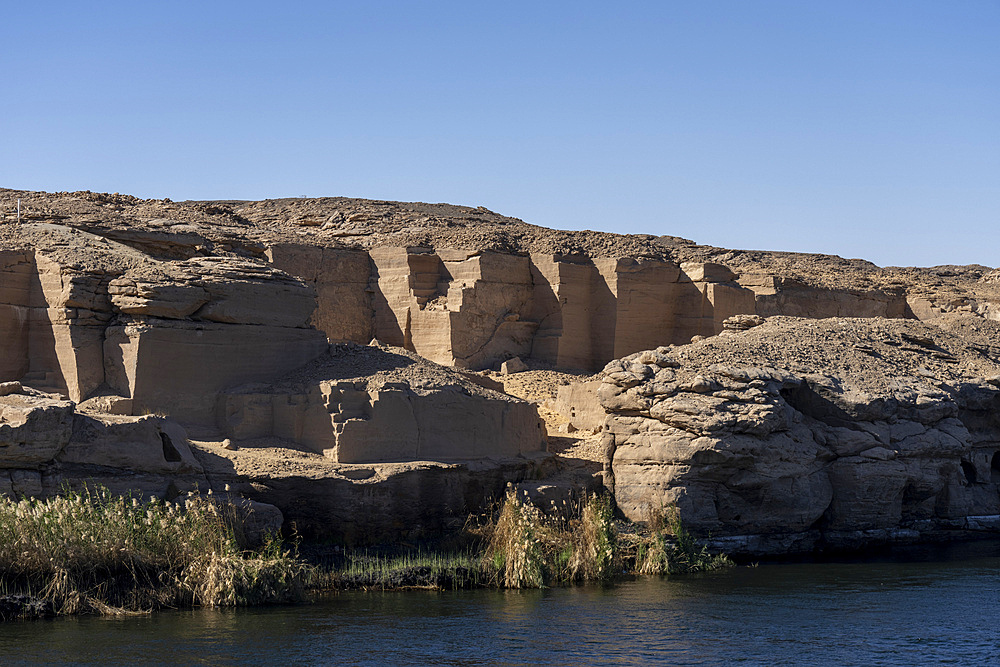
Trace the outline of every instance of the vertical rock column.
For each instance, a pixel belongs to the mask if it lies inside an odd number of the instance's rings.
[[[615,296],[590,260],[584,256],[531,255],[531,264],[534,291],[530,317],[539,323],[530,355],[540,361],[551,363],[560,368],[593,369],[604,364],[599,361],[602,346],[613,343],[617,316]]]
[[[371,251],[373,267],[372,283],[375,335],[383,343],[404,347],[438,363],[471,368],[482,368],[511,357],[528,354],[537,323],[523,319],[532,296],[532,284],[528,258],[523,256],[444,249],[434,252],[421,248],[376,248]]]
[[[31,279],[34,269],[33,258],[29,252],[11,251],[0,251],[0,340],[3,346],[3,352],[0,356],[0,381],[18,380],[28,372],[29,360],[29,298]]]
[[[577,256],[532,255],[534,295],[529,317],[540,323],[532,346],[532,357],[563,368],[598,369],[610,360],[641,350],[671,343],[687,343],[694,335],[711,336],[722,331],[722,321],[734,314],[754,314],[754,293],[731,282],[735,275],[725,267],[707,264],[687,265],[683,269],[672,262],[647,258],[589,258]]]
[[[659,260],[620,258],[595,260],[595,264],[609,291],[615,298],[614,329],[610,336],[601,331],[606,321],[595,322],[595,367],[608,360],[640,350],[675,342],[677,320],[682,317],[687,304],[678,300],[678,281],[680,272],[676,264]]]
[[[29,366],[25,381],[35,387],[63,392],[73,401],[82,401],[104,382],[103,346],[105,328],[111,317],[111,308],[107,285],[112,276],[99,271],[87,272],[77,270],[41,253],[35,253],[36,270],[29,292],[30,315]]]
[[[483,368],[516,356],[528,356],[538,324],[526,318],[533,292],[530,260],[523,256],[495,253],[475,253],[440,250],[445,270],[450,277],[446,299],[451,329],[451,343],[454,365],[469,368]]]

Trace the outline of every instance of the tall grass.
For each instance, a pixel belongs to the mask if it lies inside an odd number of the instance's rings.
[[[618,573],[617,541],[610,498],[593,496],[579,507],[573,518],[567,519],[560,516],[549,516],[510,489],[507,493],[495,524],[486,526],[484,532],[488,539],[484,565],[492,567],[497,585],[508,588],[536,588],[547,584],[606,579]]]
[[[492,569],[494,584],[508,588],[534,588],[549,584],[583,581],[601,581],[625,574],[674,574],[719,569],[733,564],[725,555],[712,555],[683,528],[678,510],[671,506],[650,526],[643,529],[631,524],[624,524],[626,531],[622,532],[614,518],[611,500],[608,496],[592,496],[579,507],[575,517],[568,520],[547,516],[525,499],[520,499],[513,490],[509,490],[495,524],[484,528],[488,544],[483,562],[487,570]]]
[[[314,587],[339,589],[356,588],[371,590],[425,589],[448,590],[489,587],[492,583],[488,571],[481,566],[481,558],[472,552],[453,553],[417,550],[402,554],[383,554],[378,552],[358,551],[347,554],[339,565],[327,568],[312,578]]]
[[[672,505],[652,514],[647,524],[648,532],[634,539],[631,548],[635,572],[642,574],[680,574],[715,570],[732,566],[733,562],[724,554],[710,554],[705,546],[699,546],[696,540],[683,526],[678,509]]]
[[[113,495],[104,488],[72,492],[46,500],[0,498],[0,582],[7,593],[28,594],[51,601],[57,613],[124,613],[180,606],[226,606],[302,600],[308,569],[273,539],[258,550],[247,550],[236,537],[233,518],[237,513],[201,496],[190,496],[177,503],[154,500],[145,503],[134,497]]]
[[[552,544],[550,531],[539,509],[527,502],[522,502],[511,489],[507,495],[492,531],[486,555],[486,565],[492,565],[501,584],[508,588],[539,588],[545,583],[546,567]]]
[[[44,500],[0,498],[0,594],[32,596],[50,602],[57,613],[127,614],[167,607],[228,606],[304,601],[306,588],[534,588],[571,582],[608,580],[623,574],[670,574],[714,569],[732,564],[726,557],[708,554],[683,527],[676,509],[668,508],[643,528],[615,521],[611,498],[593,495],[567,514],[547,515],[511,489],[495,511],[466,526],[466,546],[455,552],[418,551],[407,554],[355,552],[342,556],[329,568],[313,568],[285,549],[276,536],[257,549],[249,549],[241,536],[240,513],[232,506],[193,494],[176,503],[114,495],[99,487]]]

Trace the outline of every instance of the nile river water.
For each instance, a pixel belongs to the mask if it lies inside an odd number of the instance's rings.
[[[711,574],[669,578],[640,578],[607,586],[584,586],[533,591],[496,591],[343,593],[310,605],[242,610],[169,612],[128,619],[74,618],[0,625],[1,664],[326,665],[646,665],[650,664],[845,665],[908,665],[923,664],[1000,665],[1000,542],[917,549],[878,561],[767,564]]]

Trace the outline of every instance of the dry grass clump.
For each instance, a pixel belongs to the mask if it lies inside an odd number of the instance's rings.
[[[113,495],[103,488],[72,492],[46,500],[0,498],[0,582],[6,592],[38,596],[51,601],[58,613],[124,613],[179,606],[227,606],[298,600],[302,598],[307,569],[273,540],[258,550],[247,550],[238,541],[233,529],[236,512],[196,495],[175,503]]]
[[[675,574],[713,570],[734,565],[727,556],[711,554],[684,529],[675,506],[660,513],[646,530],[638,531],[630,524],[622,535],[614,519],[611,499],[606,496],[592,496],[581,505],[575,518],[564,520],[547,516],[526,500],[522,500],[509,489],[495,526],[487,527],[488,541],[485,563],[493,568],[497,585],[509,588],[533,588],[548,584],[584,581],[602,581],[624,574]]]
[[[710,554],[705,546],[699,546],[693,536],[683,527],[678,509],[672,505],[652,514],[647,524],[649,533],[639,536],[634,536],[630,549],[633,554],[634,570],[640,574],[678,574],[708,571],[731,567],[734,563],[724,554]]]
[[[495,524],[486,528],[485,532],[488,539],[484,563],[494,571],[497,585],[509,588],[536,588],[551,583],[603,580],[621,572],[617,555],[617,543],[610,498],[592,495],[580,508],[578,517],[567,520],[546,515],[528,501],[521,500],[511,488],[507,494]]]
[[[552,528],[538,508],[526,502],[521,502],[513,490],[509,490],[492,531],[486,557],[495,570],[502,585],[508,588],[539,588],[545,583],[546,559],[542,549],[551,552],[553,532]]]

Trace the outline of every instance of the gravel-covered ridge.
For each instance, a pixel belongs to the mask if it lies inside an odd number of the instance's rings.
[[[770,317],[761,325],[742,332],[728,332],[684,346],[660,348],[658,352],[677,365],[673,371],[677,383],[690,386],[700,377],[728,367],[753,367],[779,369],[807,378],[835,378],[847,388],[875,396],[906,395],[919,388],[950,390],[963,383],[985,384],[1000,381],[1000,322],[961,317],[938,318],[933,324],[913,320],[844,318],[810,319],[787,317]],[[644,353],[636,353],[608,365],[605,374],[643,359]]]

